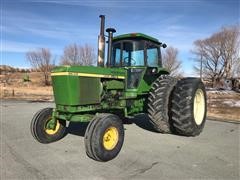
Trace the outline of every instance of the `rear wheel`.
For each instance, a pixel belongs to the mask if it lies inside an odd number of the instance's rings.
[[[50,143],[59,140],[65,135],[66,129],[66,123],[65,121],[57,120],[56,125],[54,129],[49,129],[47,126],[48,122],[50,121],[52,117],[52,113],[53,109],[51,108],[46,108],[37,112],[34,116],[31,122],[31,126],[30,127],[32,136],[39,142],[42,143]]]
[[[94,118],[89,124],[85,133],[84,141],[87,155],[91,158],[98,161],[108,161],[116,157],[120,151],[124,140],[124,130],[123,125],[121,120],[118,116],[111,114],[101,114],[94,117]]]
[[[162,133],[170,133],[171,131],[168,112],[170,101],[171,103],[171,93],[173,89],[177,82],[178,81],[174,78],[169,76],[161,76],[153,83],[148,99],[148,114],[150,118],[152,124],[155,130]]]
[[[176,133],[187,136],[196,136],[200,134],[205,124],[206,118],[207,105],[206,100],[206,95],[205,88],[203,84],[200,79],[196,78],[186,78],[181,80],[177,83],[176,87],[173,92],[173,95],[171,109],[171,117],[174,129]]]

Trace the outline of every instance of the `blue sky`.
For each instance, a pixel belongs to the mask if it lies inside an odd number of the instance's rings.
[[[87,1],[81,0],[1,0],[1,64],[5,64],[17,67],[30,67],[30,65],[26,60],[25,55],[26,51],[42,47],[46,47],[50,49],[56,58],[56,64],[63,52],[64,47],[72,43],[84,44],[87,43],[93,46],[97,51],[97,36],[99,32],[99,20],[98,16],[102,14],[106,15],[106,27],[114,27],[117,31],[116,35],[132,32],[141,32],[157,38],[168,45],[179,49],[179,57],[183,62],[183,70],[186,75],[192,75],[193,64],[192,55],[190,51],[193,47],[193,42],[198,39],[205,38],[218,31],[221,27],[236,24],[240,22],[240,4],[239,0],[146,0],[118,0],[114,1],[106,0],[89,0]]]

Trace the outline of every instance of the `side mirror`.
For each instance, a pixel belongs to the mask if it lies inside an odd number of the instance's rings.
[[[161,45],[163,48],[166,48],[167,46],[165,43]]]

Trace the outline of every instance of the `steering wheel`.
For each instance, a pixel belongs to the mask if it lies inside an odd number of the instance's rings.
[[[130,61],[131,65],[136,65],[136,60],[134,60],[131,56]],[[123,61],[124,61],[124,66],[125,64],[128,65],[128,61],[129,57],[125,57]]]

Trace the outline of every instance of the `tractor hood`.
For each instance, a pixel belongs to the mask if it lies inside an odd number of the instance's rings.
[[[53,69],[52,74],[51,72],[53,90],[54,94],[55,103],[58,105],[68,105],[72,106],[81,105],[86,105],[99,104],[101,101],[102,86],[101,79],[105,78],[106,79],[124,80],[126,76],[126,70],[119,68],[107,68],[88,66],[61,66]]]

